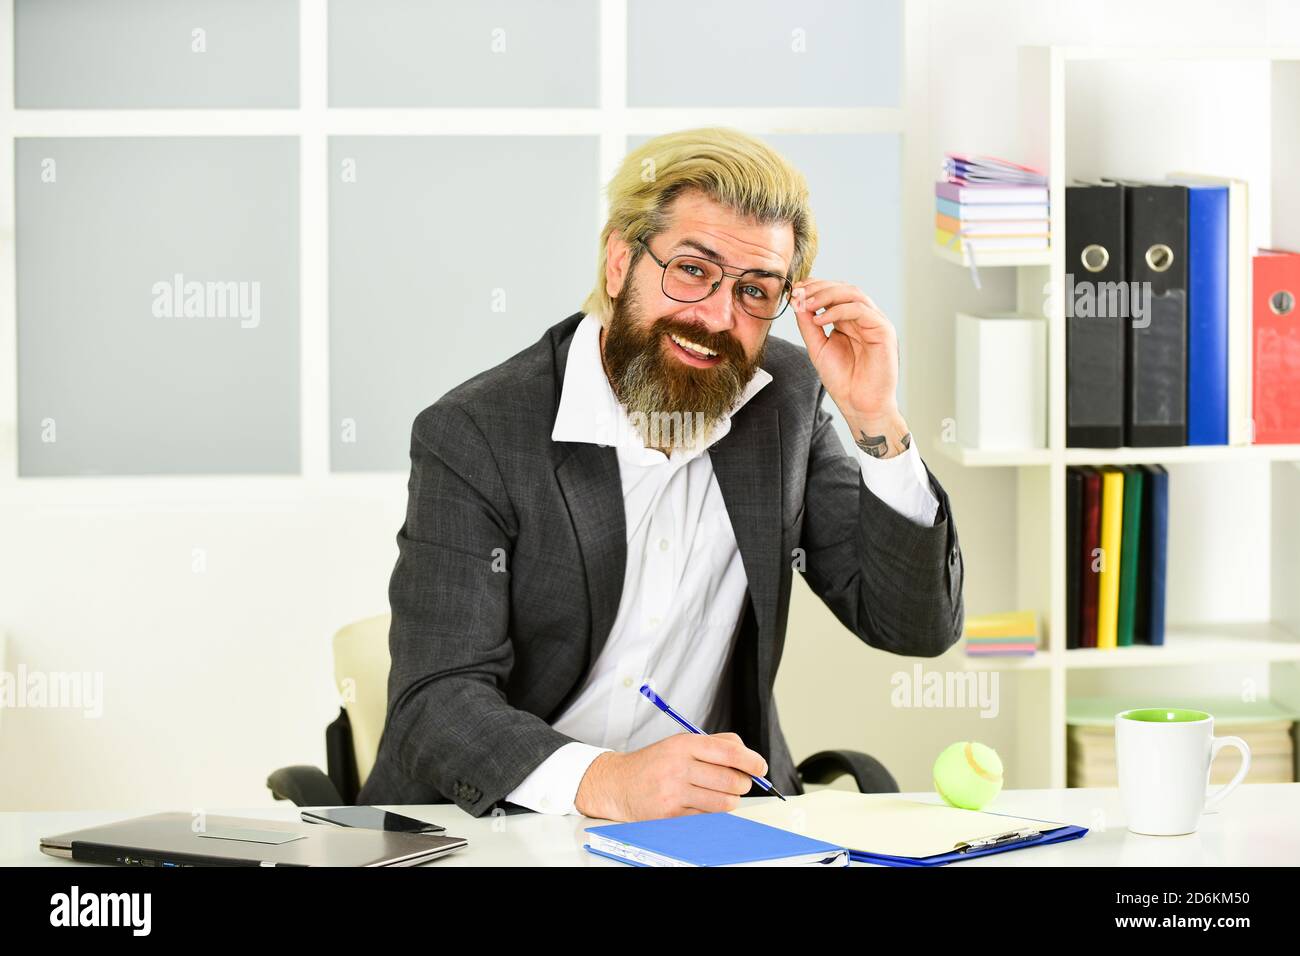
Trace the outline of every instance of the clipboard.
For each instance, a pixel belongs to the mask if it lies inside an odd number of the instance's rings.
[[[995,813],[957,809],[944,805],[835,790],[823,790],[812,793],[788,797],[787,802],[767,801],[737,810],[733,814],[850,848],[850,860],[898,867],[939,866],[993,854],[1080,839],[1089,831],[1085,827]]]
[[[988,855],[1036,846],[1062,842],[1080,838],[1088,832],[1087,828],[1074,825],[1056,824],[1040,820],[1053,828],[1035,838],[1011,841],[986,848],[952,852],[921,858],[890,856],[850,850],[850,860],[854,862],[864,862],[897,867],[917,867],[938,866]]]

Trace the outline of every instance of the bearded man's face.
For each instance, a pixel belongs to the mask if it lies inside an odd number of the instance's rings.
[[[643,436],[648,424],[657,437],[646,442],[659,447],[683,447],[698,440],[731,411],[761,363],[771,322],[749,315],[733,297],[733,278],[725,278],[716,292],[699,302],[682,303],[663,293],[663,270],[644,249],[636,264],[628,269],[616,293],[611,320],[602,337],[604,365],[614,392]],[[728,272],[760,268],[785,275],[794,249],[790,224],[757,224],[737,217],[735,213],[699,193],[683,193],[673,202],[673,227],[647,242],[662,262],[681,254],[706,257],[725,264]],[[675,423],[688,422],[685,430]]]

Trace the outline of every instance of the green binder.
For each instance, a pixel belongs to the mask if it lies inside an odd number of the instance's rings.
[[[1122,469],[1125,473],[1121,539],[1120,586],[1116,642],[1117,646],[1132,646],[1134,642],[1134,626],[1139,582],[1138,569],[1138,549],[1141,527],[1141,509],[1144,472],[1139,468],[1129,466]]]

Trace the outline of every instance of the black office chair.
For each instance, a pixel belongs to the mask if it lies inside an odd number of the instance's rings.
[[[276,800],[287,800],[298,806],[338,806],[354,804],[377,753],[385,712],[387,675],[390,665],[387,641],[390,615],[384,614],[352,623],[335,634],[333,640],[335,678],[345,702],[337,718],[326,727],[327,773],[307,764],[281,768],[270,774],[267,784]],[[855,750],[826,750],[805,759],[796,768],[802,784],[827,785],[848,773],[861,793],[899,793],[897,782],[879,760]]]
[[[297,806],[339,806],[355,804],[361,786],[358,771],[351,727],[346,710],[341,707],[339,716],[326,727],[326,742],[327,774],[315,766],[298,765],[281,768],[271,773],[266,784],[276,800],[288,800]]]

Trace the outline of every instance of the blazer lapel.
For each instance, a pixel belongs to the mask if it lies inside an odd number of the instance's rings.
[[[626,523],[617,453],[615,447],[581,443],[562,443],[561,459],[555,468],[555,474],[574,529],[587,584],[591,629],[589,637],[590,661],[594,661],[605,643],[614,623],[621,598],[626,567]],[[574,333],[584,316],[581,312],[570,316],[553,333],[554,364],[553,371],[555,405],[549,410],[548,430],[559,405]]]
[[[770,680],[774,646],[774,631],[782,562],[790,558],[782,554],[782,471],[778,409],[751,402],[733,418],[731,432],[709,449],[714,472],[724,500],[742,558],[758,625],[758,675],[760,688],[766,687]]]
[[[586,576],[591,617],[590,660],[594,661],[603,647],[615,620],[621,597],[626,566],[626,526],[623,496],[616,449],[610,446],[574,444],[571,452],[557,467],[555,472],[576,534]]]

